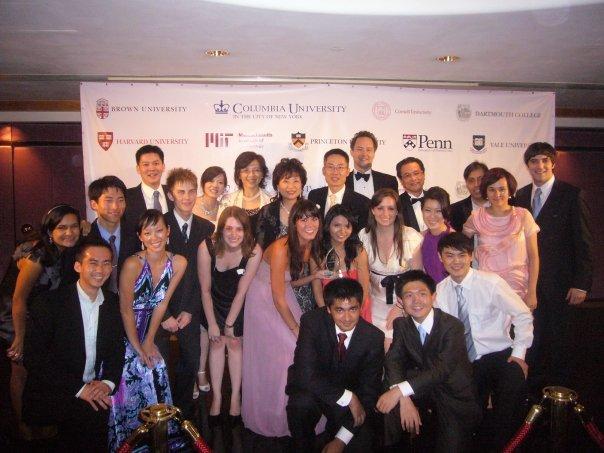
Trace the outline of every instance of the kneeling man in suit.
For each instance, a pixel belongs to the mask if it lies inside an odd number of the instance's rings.
[[[107,450],[108,412],[110,397],[121,378],[124,361],[124,336],[118,299],[115,294],[101,288],[112,272],[112,249],[103,240],[81,244],[77,252],[74,268],[79,274],[78,282],[50,292],[40,294],[33,302],[30,308],[25,344],[24,363],[28,373],[24,395],[24,418],[28,423],[45,425],[58,424],[60,451],[78,451],[99,452]]]
[[[314,310],[302,316],[293,365],[289,367],[286,392],[289,396],[287,408],[288,425],[294,442],[295,452],[312,452],[316,425],[322,414],[327,418],[326,432],[331,440],[324,448],[324,452],[359,451],[371,451],[371,438],[366,417],[372,416],[381,387],[382,370],[384,355],[383,349],[384,335],[380,330],[360,318],[361,303],[363,298],[363,288],[357,281],[349,279],[335,279],[324,288],[325,309]]]
[[[386,357],[385,368],[385,380],[390,389],[380,397],[377,407],[380,412],[388,415],[386,421],[386,444],[392,444],[400,438],[400,425],[405,430],[419,435],[422,422],[420,414],[429,408],[434,411],[436,418],[436,438],[424,439],[436,443],[436,452],[467,452],[470,436],[481,416],[472,381],[472,367],[469,361],[464,336],[464,326],[461,321],[433,306],[436,285],[433,279],[422,271],[414,270],[403,274],[395,289],[398,301],[402,304],[408,317],[399,318],[394,321],[394,339]],[[394,410],[398,404],[399,410]]]

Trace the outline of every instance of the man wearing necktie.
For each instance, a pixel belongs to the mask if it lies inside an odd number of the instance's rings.
[[[353,187],[347,185],[347,175],[349,175],[349,156],[343,149],[335,148],[326,152],[324,156],[324,164],[322,170],[327,186],[314,189],[309,192],[308,199],[319,206],[323,216],[337,203],[349,208],[356,220],[356,230],[357,232],[366,226],[369,209],[370,200],[366,197],[354,191]]]
[[[125,198],[126,186],[118,177],[109,175],[91,182],[88,188],[88,195],[91,209],[96,212],[97,218],[91,225],[87,240],[101,240],[108,244],[112,250],[112,271],[103,288],[118,294],[119,289],[119,272],[125,259],[139,250],[139,240],[133,235],[126,234],[122,220],[126,206]]]
[[[190,419],[194,417],[193,393],[201,355],[200,340],[201,295],[197,269],[197,251],[200,243],[215,230],[211,222],[192,214],[197,195],[197,178],[189,169],[175,168],[170,171],[167,178],[168,197],[175,205],[165,216],[166,224],[170,228],[168,250],[187,258],[187,270],[171,298],[156,337],[157,344],[163,357],[167,358],[170,352],[169,341],[171,334],[176,334],[179,349],[178,360],[169,371],[174,382],[172,393],[174,404],[182,410],[184,418]],[[206,369],[204,362],[202,370]]]
[[[376,191],[382,188],[390,188],[398,192],[398,183],[395,177],[372,169],[372,165],[378,146],[378,141],[373,133],[366,131],[358,131],[350,141],[350,154],[353,159],[353,170],[348,176],[346,180],[346,186],[358,193],[370,199]]]
[[[425,170],[423,162],[419,159],[414,157],[409,157],[400,161],[396,166],[397,175],[405,191],[400,195],[400,199],[403,213],[403,217],[405,225],[413,228],[420,232],[426,229],[421,210],[421,201],[424,195]]]
[[[295,452],[307,453],[314,450],[315,426],[323,414],[327,419],[326,431],[330,440],[325,447],[329,452],[353,451],[366,452],[372,449],[370,425],[366,419],[374,416],[374,408],[380,391],[384,354],[383,350],[384,334],[378,329],[360,318],[361,302],[363,298],[363,287],[354,279],[336,279],[325,285],[324,294],[326,309],[312,310],[302,316],[293,365],[289,367],[286,391],[289,397],[287,408],[288,425],[293,439]]]
[[[423,271],[413,270],[402,275],[395,288],[397,299],[408,316],[394,320],[394,340],[386,356],[385,369],[385,382],[390,389],[379,398],[376,408],[386,415],[386,446],[394,450],[400,440],[401,429],[421,435],[414,443],[415,449],[443,452],[462,452],[468,450],[470,437],[481,415],[474,391],[471,385],[472,367],[468,358],[463,322],[433,306],[436,287],[434,280]],[[437,419],[436,432],[425,432],[425,427],[433,424],[425,423],[429,409]]]
[[[530,210],[540,229],[538,236],[538,246],[540,266],[537,287],[537,307],[533,314],[535,318],[535,340],[527,359],[531,367],[529,382],[532,391],[536,396],[544,386],[553,385],[572,387],[577,383],[571,382],[573,355],[570,329],[572,316],[575,307],[583,303],[592,284],[593,266],[593,240],[589,224],[589,213],[582,190],[555,177],[556,151],[549,143],[538,142],[530,145],[523,156],[533,183],[517,190],[515,204]]]
[[[135,234],[137,224],[140,217],[147,209],[155,209],[165,214],[173,205],[172,201],[167,197],[167,187],[161,184],[161,179],[165,168],[163,151],[158,146],[150,145],[145,145],[136,151],[136,170],[141,178],[141,183],[137,186],[127,189],[125,194],[126,200],[126,210],[124,214],[124,226],[127,234]]]
[[[525,355],[533,340],[533,320],[530,310],[508,283],[495,273],[471,269],[474,242],[461,233],[456,232],[443,237],[438,244],[439,255],[449,276],[439,283],[436,289],[436,306],[447,313],[458,318],[463,325],[464,342],[468,358],[472,363],[474,380],[478,394],[478,401],[485,415],[490,395],[492,400],[492,411],[480,427],[478,441],[481,448],[487,451],[501,451],[520,425],[525,415],[523,403],[526,397],[526,381],[528,370]],[[514,339],[510,334],[510,327],[514,325]]]

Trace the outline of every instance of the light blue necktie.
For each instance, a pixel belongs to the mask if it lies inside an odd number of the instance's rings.
[[[422,345],[424,345],[427,334],[427,333],[421,324],[417,326],[420,337],[420,341]]]
[[[533,200],[532,207],[533,217],[536,218],[539,214],[540,211],[542,207],[542,202],[541,198],[542,192],[541,188],[537,188],[534,195]]]
[[[471,327],[469,319],[468,306],[467,301],[463,294],[463,289],[461,285],[456,285],[455,290],[457,295],[458,311],[458,318],[464,325],[464,331],[466,346],[468,353],[468,357],[471,363],[476,359],[477,355],[472,336]]]
[[[153,192],[153,209],[158,210],[160,213],[163,212],[161,204],[159,200],[160,192],[157,190]]]

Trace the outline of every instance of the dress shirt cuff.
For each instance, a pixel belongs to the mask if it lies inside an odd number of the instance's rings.
[[[511,356],[525,360],[526,350],[526,349],[528,349],[523,346],[514,346],[512,350]]]
[[[337,433],[335,437],[342,441],[345,445],[349,445],[348,444],[353,437],[354,435],[347,429],[343,426],[342,426]]]
[[[85,383],[76,394],[75,397],[78,398],[79,398],[86,385]]]
[[[572,288],[583,293],[587,294],[588,291],[580,288]]]
[[[404,397],[408,397],[414,395],[414,391],[413,389],[408,382],[409,381],[404,381],[404,382],[394,385],[397,386]],[[394,387],[393,385],[391,388]]]
[[[345,407],[349,405],[352,398],[352,392],[349,390],[344,390],[343,395],[338,399],[336,403],[340,406]]]
[[[111,381],[107,380],[102,380],[101,382],[105,383],[110,389],[109,395],[110,394],[112,394],[115,388],[115,384]]]

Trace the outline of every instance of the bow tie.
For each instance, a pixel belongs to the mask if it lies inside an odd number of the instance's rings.
[[[362,179],[366,182],[368,182],[370,175],[369,173],[364,174],[359,172],[355,172],[355,179],[358,180]]]
[[[416,202],[420,202],[420,204],[423,199],[423,197],[419,197],[421,198],[410,198],[411,203],[412,205],[416,203]]]

